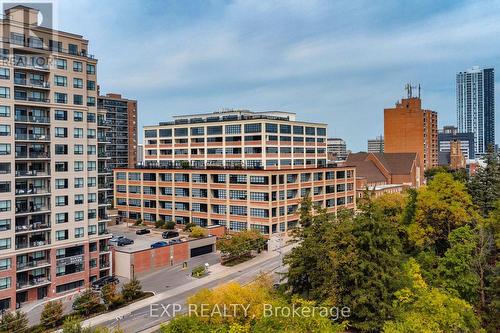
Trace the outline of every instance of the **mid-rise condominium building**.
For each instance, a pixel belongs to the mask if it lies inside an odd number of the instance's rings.
[[[108,250],[106,202],[101,194],[101,174],[107,163],[98,156],[99,134],[96,81],[97,60],[88,53],[88,41],[81,36],[37,26],[38,11],[22,6],[7,9],[0,23],[2,30],[1,46],[3,62],[0,67],[0,309],[14,309],[26,302],[60,296],[88,285],[90,281],[111,273],[111,254]]]
[[[340,138],[328,138],[327,141],[327,151],[328,161],[333,161],[331,162],[339,161],[343,161],[346,159],[348,154],[345,140],[344,140]]]
[[[309,196],[315,204],[333,213],[340,209],[355,209],[355,169],[351,167],[339,167],[327,164],[326,139],[326,124],[296,121],[295,114],[286,112],[225,111],[206,114],[173,117],[174,121],[144,128],[145,167],[141,168],[115,169],[115,205],[119,214],[126,220],[134,221],[138,219],[151,223],[157,220],[174,221],[179,224],[195,223],[201,226],[224,225],[231,231],[254,229],[268,235],[286,231],[298,224],[298,208],[303,197]]]
[[[384,153],[416,153],[419,155],[422,179],[423,179],[423,171],[438,165],[438,129],[437,112],[430,110],[422,109],[421,101],[420,97],[413,97],[411,94],[411,89],[409,89],[408,97],[398,102],[394,108],[388,108],[384,110]]]
[[[494,82],[494,68],[481,68],[474,66],[473,68],[463,72],[459,72],[456,77],[457,121],[458,127],[458,131],[462,133],[474,133],[474,139],[475,153],[479,155],[483,155],[487,152],[488,146],[495,147],[495,104],[494,97],[495,93]]]
[[[384,139],[382,134],[374,139],[368,139],[367,146],[367,152],[370,153],[383,153],[384,151]]]
[[[438,136],[439,164],[440,165],[449,165],[451,160],[450,157],[451,148],[452,144],[460,143],[461,151],[464,156],[465,160],[475,159],[474,133],[462,133],[458,132],[458,128],[454,126],[444,126],[442,130],[439,131]]]

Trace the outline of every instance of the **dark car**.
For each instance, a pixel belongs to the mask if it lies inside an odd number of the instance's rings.
[[[168,245],[168,243],[164,241],[160,241],[153,243],[150,247],[154,249],[154,248],[158,248],[163,247]]]
[[[150,233],[150,230],[148,229],[140,229],[136,231],[137,236],[138,235],[142,235]]]
[[[175,231],[166,231],[162,233],[162,238],[167,239],[177,237],[179,237],[179,232]]]
[[[135,242],[131,239],[126,238],[122,238],[118,240],[117,243],[118,246],[121,246],[133,244]]]
[[[91,285],[93,290],[99,290],[104,286],[108,284],[118,284],[119,282],[118,278],[117,278],[114,276],[107,276],[105,277],[104,277],[94,281]]]

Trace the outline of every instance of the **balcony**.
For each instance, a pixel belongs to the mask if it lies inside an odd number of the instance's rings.
[[[50,142],[50,139],[49,135],[45,134],[15,134],[15,140],[22,141],[43,141]]]
[[[50,124],[50,119],[49,117],[41,116],[35,116],[17,115],[16,113],[15,117],[15,121],[18,122],[34,123],[41,124]]]
[[[18,177],[50,177],[50,173],[45,171],[33,170],[26,171],[20,170],[16,170],[15,172],[15,176]]]
[[[24,188],[16,188],[15,190],[15,194],[16,196],[31,195],[39,195],[50,194],[50,189],[48,188],[30,188],[26,187]]]
[[[36,268],[47,267],[51,265],[49,260],[47,259],[43,259],[41,260],[34,260],[26,262],[17,262],[16,267],[18,271],[23,271],[32,269]]]
[[[30,151],[29,153],[26,151],[16,151],[15,156],[16,158],[21,159],[50,159],[50,155],[48,152]]]
[[[23,242],[16,242],[16,250],[30,248],[35,248],[51,244],[49,240],[35,240],[37,241]]]
[[[20,234],[22,233],[34,231],[40,231],[44,229],[50,229],[52,224],[48,223],[36,222],[37,223],[25,224],[16,224],[15,231]]]
[[[99,264],[99,269],[106,269],[110,267],[110,262],[106,260],[107,261],[100,261]]]
[[[26,281],[18,281],[16,284],[16,290],[18,291],[22,289],[27,289],[43,285],[46,285],[51,283],[49,278],[47,277],[36,277]]]
[[[103,228],[99,228],[98,231],[98,235],[105,235],[109,233],[109,231],[107,229]],[[100,219],[101,219],[100,215],[99,218]]]
[[[20,78],[14,78],[14,84],[17,85],[21,86],[37,88],[44,89],[50,89],[50,83],[45,81],[37,80],[28,80]]]
[[[15,95],[14,99],[16,100],[32,102],[41,103],[50,103],[50,99],[44,98],[46,97],[40,97],[28,96],[16,94]]]
[[[31,205],[31,208],[27,205],[16,205],[16,209],[15,213],[18,214],[28,214],[44,212],[49,212],[51,208],[47,205]]]
[[[83,57],[90,59],[94,59],[94,55],[86,53],[86,50],[78,50],[74,51],[60,47],[50,45],[48,46],[41,44],[43,43],[37,44],[33,43],[28,40],[20,40],[12,38],[6,37],[2,37],[4,38],[0,38],[0,41],[4,43],[9,43],[12,47],[23,48],[28,48],[36,50],[36,52],[40,52],[40,50],[52,52],[57,53],[61,53]]]

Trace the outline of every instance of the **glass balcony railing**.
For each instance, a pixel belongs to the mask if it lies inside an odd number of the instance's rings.
[[[29,80],[21,78],[15,78],[14,80],[14,84],[16,85],[20,85],[30,87],[43,88],[50,89],[50,83],[45,81],[37,80]]]
[[[17,270],[22,270],[31,268],[35,268],[43,266],[50,265],[50,261],[48,259],[45,259],[41,260],[36,260],[25,262],[17,262],[16,266],[17,268]]]
[[[31,231],[35,231],[43,229],[46,229],[51,227],[51,225],[50,223],[46,223],[38,222],[40,223],[24,224],[20,224],[15,226],[16,233],[21,232]]]
[[[49,117],[41,116],[33,116],[19,115],[15,115],[15,121],[22,122],[39,123],[37,124],[43,123],[48,124],[50,123],[50,119]]]
[[[15,134],[15,138],[16,140],[31,141],[49,141],[50,139],[49,135],[43,134]]]
[[[16,289],[21,289],[35,287],[41,285],[50,283],[50,279],[47,277],[38,277],[25,281],[18,281],[16,284]]]

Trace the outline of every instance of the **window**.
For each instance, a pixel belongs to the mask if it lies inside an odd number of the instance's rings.
[[[79,144],[75,144],[77,145],[74,145],[74,154],[77,155],[83,155],[84,151],[83,145]]]
[[[0,271],[2,270],[6,270],[11,268],[11,260],[10,258],[6,258],[4,259],[0,259]]]
[[[82,63],[78,61],[74,61],[73,64],[73,71],[77,72],[81,72],[83,71],[83,67]]]
[[[89,177],[87,181],[87,186],[90,187],[96,187],[97,185],[97,181],[96,177]]]
[[[68,162],[56,162],[55,164],[55,168],[56,172],[67,172],[68,170]]]
[[[222,134],[222,126],[208,126],[207,129],[207,135],[218,135]]]
[[[67,189],[68,187],[68,180],[66,179],[56,179],[55,182],[55,188],[58,189]]]
[[[230,221],[230,230],[234,231],[238,231],[247,230],[247,224],[246,222]]]
[[[84,203],[84,195],[82,194],[76,194],[74,197],[74,201],[75,205],[82,204]]]
[[[87,90],[94,91],[95,89],[95,81],[89,80],[87,82]]]
[[[55,205],[58,206],[67,206],[68,204],[68,197],[66,196],[56,196],[55,199]]]
[[[78,281],[72,282],[56,286],[56,293],[61,293],[80,288],[84,285],[84,280],[80,280]]]
[[[157,131],[155,130],[146,130],[144,131],[144,135],[146,138],[150,138],[157,137]]]
[[[302,126],[293,126],[293,134],[303,135],[304,133],[304,127]]]
[[[97,232],[97,226],[95,225],[89,225],[88,228],[88,235],[95,235]]]
[[[80,95],[75,94],[74,96],[73,94],[73,104],[78,105],[83,105],[83,97],[84,96]]]
[[[56,58],[55,61],[56,67],[57,69],[61,69],[66,70],[67,68],[67,61],[64,59]]]
[[[78,111],[74,111],[74,121],[81,122],[84,120],[83,113],[83,112]],[[82,133],[82,138],[83,136],[83,131]]]
[[[250,176],[250,183],[253,184],[268,184],[268,177],[266,176]]]
[[[54,92],[54,98],[56,103],[65,104],[67,103],[67,94],[63,93]]]
[[[280,124],[280,133],[285,134],[291,134],[291,125]]]
[[[326,136],[326,128],[317,128],[316,131],[317,131],[317,135],[320,136]]]
[[[75,228],[75,238],[80,238],[84,237],[84,228],[82,227],[77,227],[79,228]]]
[[[241,132],[241,125],[226,125],[225,128],[225,133],[228,134],[240,134]]]
[[[11,201],[9,200],[0,200],[0,212],[10,211],[11,209]]]
[[[94,145],[88,145],[87,148],[87,154],[90,155],[96,155],[96,146]]]
[[[186,128],[175,128],[174,130],[174,134],[176,137],[179,136],[188,136],[188,129]]]
[[[230,214],[233,215],[246,216],[247,214],[247,207],[245,206],[232,206],[231,204],[230,209]]]
[[[89,96],[87,98],[87,106],[95,106],[95,97]]]
[[[316,135],[316,132],[314,127],[306,127],[306,135]]]
[[[54,78],[54,83],[56,86],[60,86],[65,87],[67,86],[67,78],[68,77],[64,76],[55,75]]]
[[[0,290],[7,289],[11,287],[11,277],[3,277],[5,278],[0,278]]]
[[[83,221],[84,219],[84,211],[75,211],[75,221],[80,222],[78,221]]]
[[[162,137],[171,137],[172,135],[172,129],[160,129],[159,132],[159,136]],[[153,133],[154,131],[154,135],[151,137],[156,137],[156,131],[152,130]],[[149,132],[149,129],[148,131],[145,132]],[[146,137],[148,137],[147,135]]]
[[[88,196],[88,203],[93,203],[97,201],[97,194],[95,193],[89,193]]]
[[[10,125],[0,125],[0,136],[10,136],[11,132],[11,128]]]
[[[11,153],[11,145],[9,144],[0,144],[0,155],[10,155]]]
[[[247,192],[244,190],[230,190],[229,193],[229,198],[235,200],[246,200],[247,198]]]
[[[260,123],[256,123],[254,124],[246,124],[244,125],[245,131],[245,133],[257,133],[261,132],[261,125]]]
[[[11,229],[11,219],[1,219],[0,222],[0,231],[6,231]]]
[[[1,67],[0,70],[0,79],[10,79],[10,70],[7,68],[5,68]]]
[[[83,138],[83,128],[74,128],[74,138]]]
[[[75,178],[74,181],[74,187],[77,188],[83,188],[84,186],[84,178]]]
[[[61,223],[67,223],[69,221],[69,217],[68,213],[56,213],[55,218],[56,216],[56,223],[60,224]]]
[[[94,123],[96,122],[96,118],[95,113],[88,113],[87,116],[87,122],[90,123]]]
[[[54,114],[54,118],[55,120],[59,120],[66,121],[67,119],[67,111],[63,110],[55,110]]]
[[[11,164],[9,163],[0,163],[0,174],[10,174],[11,172]]]
[[[96,161],[88,161],[87,164],[87,171],[95,171],[97,169],[97,165]]]
[[[56,127],[55,130],[55,137],[60,138],[67,138],[67,128],[63,127]]]
[[[0,106],[0,117],[10,117],[10,106]]]
[[[56,239],[57,241],[66,240],[68,239],[68,230],[58,230],[60,231],[56,231]]]
[[[94,129],[87,129],[87,138],[90,139],[95,139],[96,137],[96,130]]]
[[[78,46],[74,44],[68,44],[68,53],[73,55],[77,55],[78,53]]]
[[[0,87],[0,98],[10,98],[10,89],[6,87]]]
[[[269,211],[268,209],[252,208],[250,210],[250,215],[254,217],[265,218],[269,217]]]
[[[196,136],[200,135],[204,135],[204,127],[193,127],[189,130],[191,131],[191,135]]]
[[[87,74],[91,75],[95,75],[96,71],[95,73],[95,65],[91,64],[87,64],[86,68],[87,70]]]

